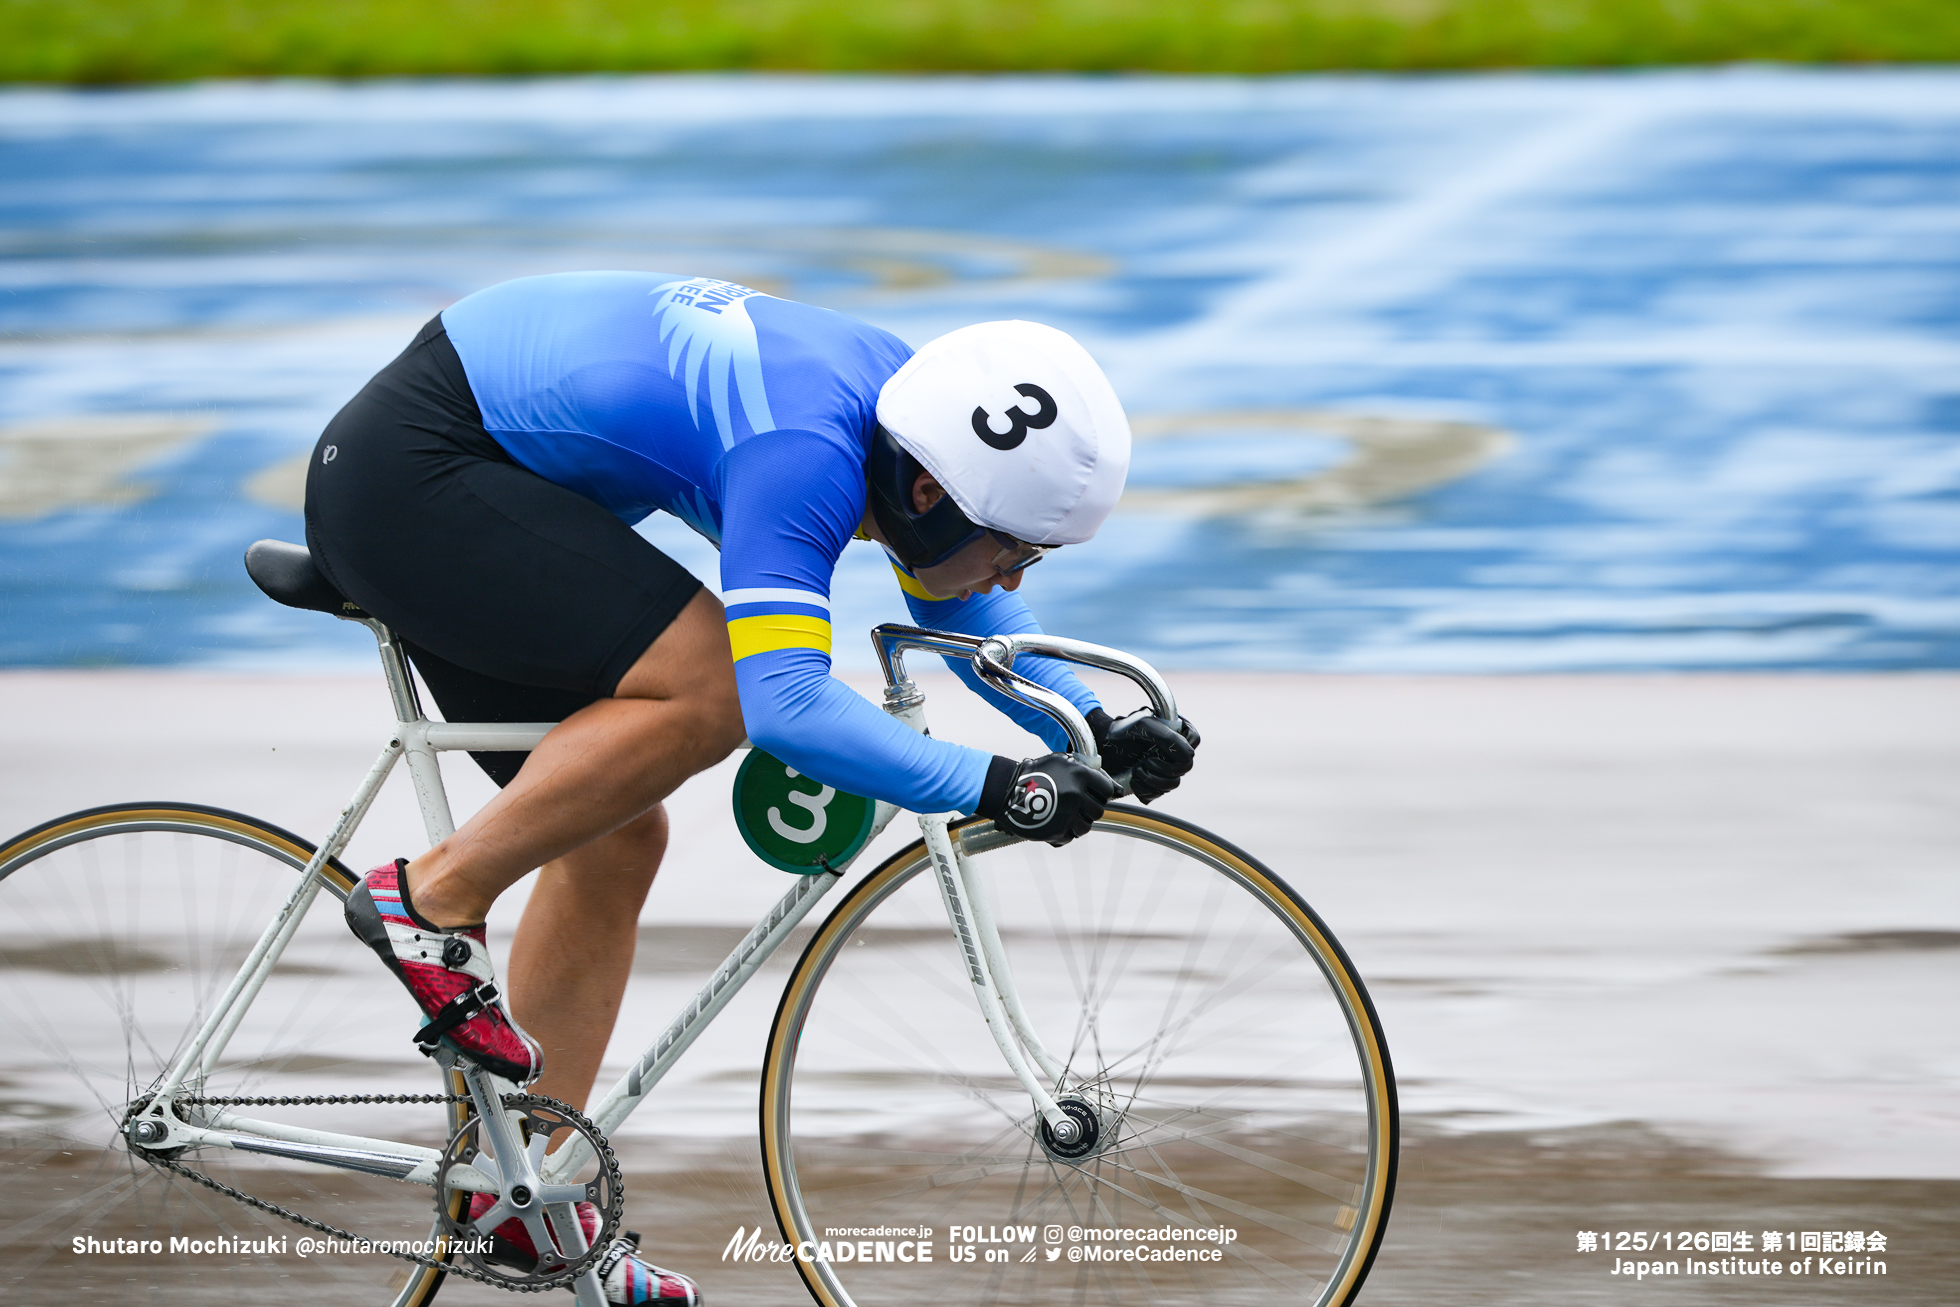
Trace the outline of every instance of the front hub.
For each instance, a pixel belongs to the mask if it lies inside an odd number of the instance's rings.
[[[1115,1133],[1113,1120],[1106,1120],[1093,1104],[1080,1097],[1071,1095],[1057,1100],[1057,1107],[1077,1125],[1076,1137],[1065,1141],[1058,1138],[1045,1117],[1038,1120],[1038,1136],[1044,1149],[1050,1156],[1063,1161],[1078,1161],[1100,1152],[1112,1141]]]

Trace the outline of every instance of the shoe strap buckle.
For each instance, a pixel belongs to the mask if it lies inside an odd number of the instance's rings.
[[[483,1012],[498,1001],[500,994],[494,982],[484,981],[457,994],[432,1016],[429,1021],[414,1033],[413,1040],[426,1051],[452,1030]]]

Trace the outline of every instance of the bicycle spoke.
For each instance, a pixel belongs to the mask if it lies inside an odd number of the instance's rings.
[[[119,1136],[124,1116],[186,1049],[299,879],[290,836],[257,834],[247,818],[207,826],[198,810],[149,805],[130,811],[87,814],[58,824],[66,841],[0,876],[1,1041],[14,1050],[9,1087],[29,1114],[10,1159],[64,1157],[58,1171],[25,1162],[14,1174],[31,1209],[0,1236],[0,1281],[54,1274],[44,1252],[74,1237],[261,1237],[290,1228],[211,1189],[153,1169]],[[344,1081],[344,1067],[395,1069],[371,1055],[373,1030],[406,1020],[400,989],[381,969],[359,963],[360,947],[332,913],[296,923],[295,948],[335,950],[351,962],[322,982],[314,968],[278,963],[264,980],[217,1067],[186,1079],[184,1095],[239,1095],[266,1087],[322,1096],[382,1088]],[[212,1147],[194,1147],[179,1160],[190,1167],[329,1215],[355,1208],[354,1227],[375,1238],[427,1239],[432,1223],[425,1190],[404,1190],[391,1181]],[[385,1304],[397,1298],[400,1263],[328,1258],[304,1264],[317,1285],[345,1285],[347,1300]],[[316,1109],[300,1109],[306,1126],[373,1135],[381,1131],[336,1122]],[[448,1126],[433,1112],[422,1130],[445,1139]],[[403,1056],[401,1075],[432,1074]],[[79,1196],[45,1188],[50,1182],[80,1186]],[[407,1278],[427,1287],[425,1272]]]
[[[945,1307],[968,1304],[1295,1304],[1353,1290],[1357,1240],[1379,1238],[1380,1221],[1360,1222],[1363,1207],[1386,1205],[1386,1188],[1368,1163],[1380,1137],[1369,1123],[1393,1103],[1356,1041],[1357,1017],[1318,959],[1291,903],[1223,870],[1212,853],[1194,854],[1170,832],[1139,839],[1126,830],[1168,828],[1122,817],[1060,851],[1018,842],[967,854],[988,885],[1013,981],[1037,1030],[1064,1035],[1049,1044],[1066,1067],[1063,1088],[1097,1124],[1088,1156],[1070,1161],[1052,1153],[1039,1118],[1004,1068],[952,956],[932,968],[851,942],[852,931],[921,930],[945,920],[923,857],[876,872],[836,910],[855,925],[827,928],[821,991],[793,979],[780,1022],[795,1021],[795,1041],[772,1040],[772,1077],[801,1064],[800,1090],[781,1091],[774,1145],[794,1152],[797,1204],[785,1209],[811,1230],[931,1221],[1236,1231],[1203,1262],[1147,1239],[1119,1257],[1050,1262],[1028,1249],[986,1249],[927,1280],[896,1269],[847,1264],[804,1273],[819,1300],[834,1307],[897,1307],[926,1297]],[[853,1067],[882,1073],[878,1138],[825,1139],[817,1125],[848,1100]]]
[[[1321,1239],[1323,1249],[1338,1249],[1343,1237],[1339,1231],[1315,1226],[1303,1221],[1247,1203],[1185,1184],[1168,1175],[1151,1173],[1112,1158],[1117,1168],[1138,1178],[1209,1204],[1275,1231],[1310,1244]]]

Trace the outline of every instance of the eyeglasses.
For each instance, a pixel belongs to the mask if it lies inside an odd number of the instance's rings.
[[[1055,548],[1025,542],[999,531],[988,529],[987,533],[1002,547],[992,560],[992,566],[999,574],[1010,575],[1019,572],[1039,561]]]
[[[1013,575],[1036,563],[1058,546],[1044,546],[1022,541],[1004,532],[982,527],[974,527],[970,533],[936,555],[915,565],[916,569],[940,566],[976,543],[991,536],[998,548],[989,562],[993,570],[1002,575]]]

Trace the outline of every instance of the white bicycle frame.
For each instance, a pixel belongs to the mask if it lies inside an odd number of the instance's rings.
[[[316,1130],[219,1110],[197,1124],[171,1109],[174,1096],[213,1069],[322,887],[321,870],[345,848],[397,762],[405,758],[429,841],[436,844],[455,830],[436,754],[454,750],[527,751],[534,748],[557,723],[444,723],[427,719],[399,645],[389,627],[371,618],[348,618],[367,626],[376,637],[396,720],[394,733],[197,1033],[152,1092],[150,1104],[125,1127],[133,1143],[146,1148],[219,1147],[292,1159],[433,1186],[444,1154],[438,1149]],[[983,1019],[1006,1063],[1059,1143],[1071,1143],[1082,1129],[1057,1103],[1069,1089],[1066,1066],[1043,1045],[1018,995],[984,886],[947,830],[956,813],[918,814],[919,825]],[[886,683],[885,710],[924,733],[923,695],[904,671],[903,654],[912,650],[965,659],[988,686],[1055,719],[1069,733],[1077,759],[1098,766],[1093,734],[1083,717],[1066,698],[1011,670],[1020,654],[1054,657],[1119,673],[1142,686],[1156,715],[1177,726],[1175,700],[1160,676],[1143,661],[1111,648],[1045,635],[968,636],[889,624],[872,631]],[[685,1051],[848,869],[844,866],[801,877],[755,926],[590,1114],[600,1131],[609,1135],[632,1114]],[[512,1159],[529,1174],[502,1177],[465,1163],[450,1166],[446,1180],[460,1190],[494,1193],[519,1180],[548,1189],[568,1182],[591,1156],[584,1140],[558,1150],[533,1174],[497,1101],[493,1077],[459,1064],[497,1156]],[[568,1201],[551,1207],[555,1228],[581,1238]],[[596,1274],[588,1272],[577,1286],[581,1302],[601,1303]],[[874,835],[900,810],[881,800],[875,816]]]

